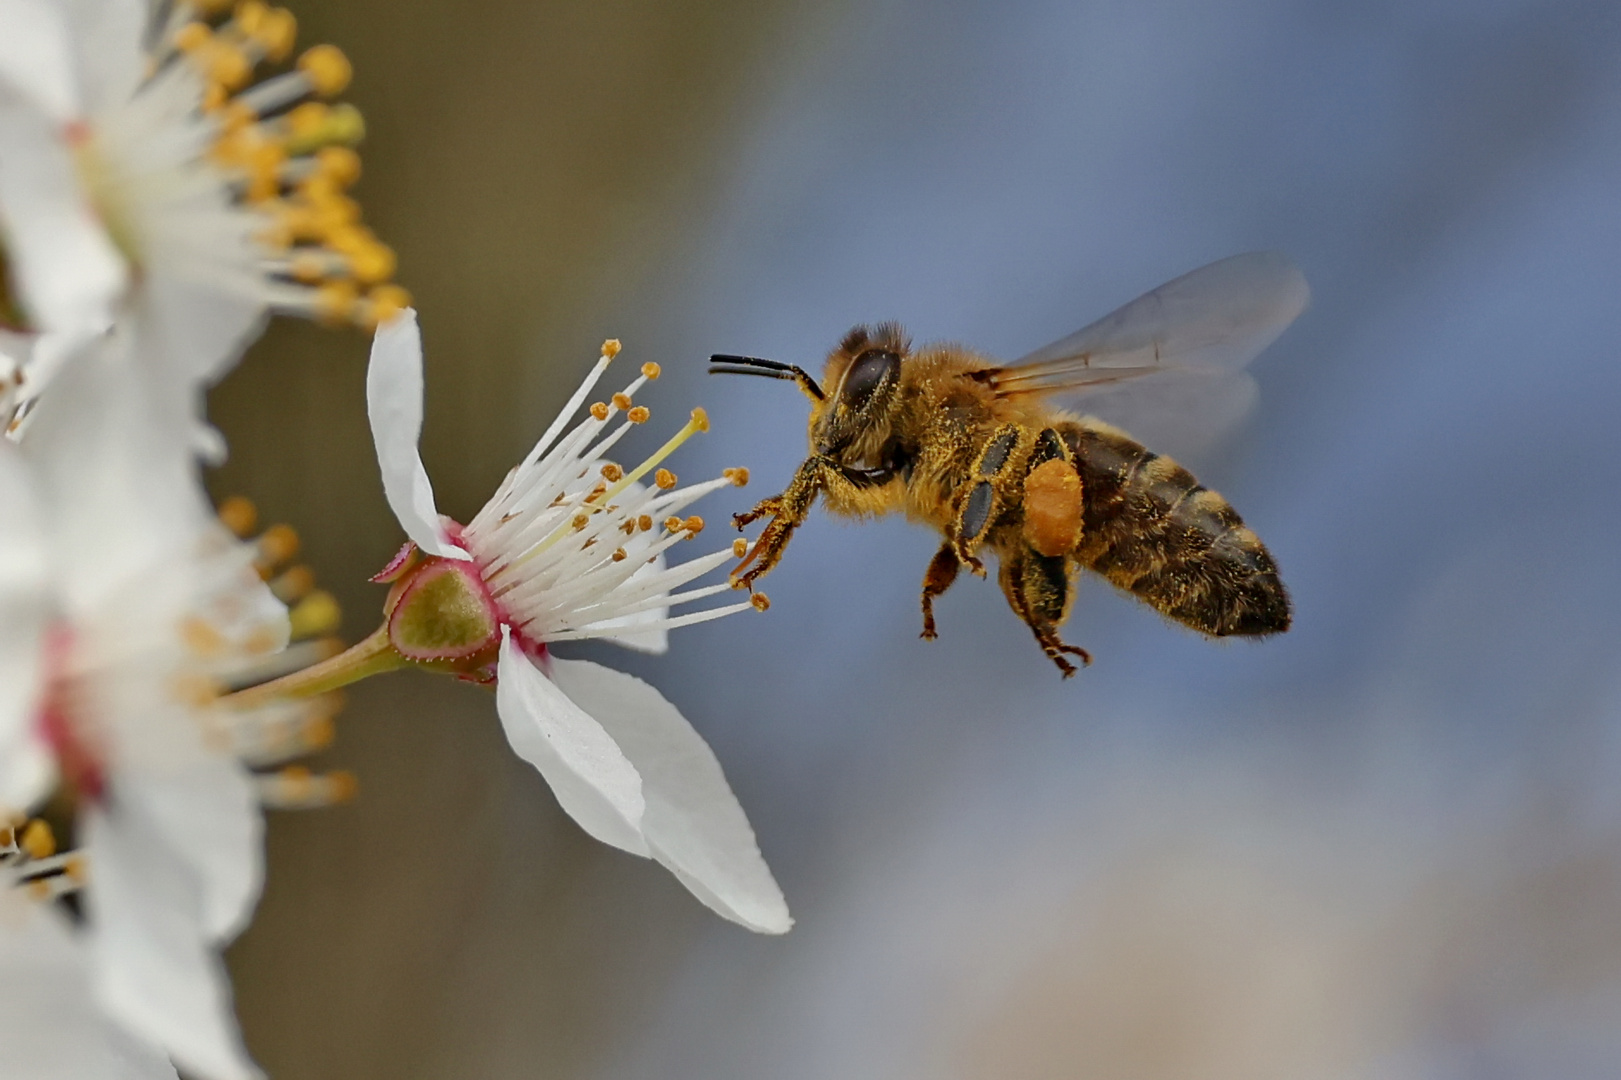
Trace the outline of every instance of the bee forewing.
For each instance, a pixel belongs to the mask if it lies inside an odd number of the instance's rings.
[[[1308,304],[1309,289],[1302,273],[1286,256],[1276,252],[1256,252],[1227,257],[1166,283],[1058,342],[1029,354],[1000,370],[994,384],[1002,394],[1037,393],[1101,387],[1171,369],[1209,373],[1239,370],[1274,341]]]

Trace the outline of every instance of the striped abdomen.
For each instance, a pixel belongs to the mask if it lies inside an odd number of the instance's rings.
[[[1084,530],[1075,556],[1081,563],[1171,617],[1209,635],[1259,635],[1284,631],[1290,626],[1290,603],[1269,552],[1224,498],[1200,485],[1190,472],[1167,457],[1157,455],[1119,431],[1091,419],[1057,425],[1075,458],[1084,489]]]

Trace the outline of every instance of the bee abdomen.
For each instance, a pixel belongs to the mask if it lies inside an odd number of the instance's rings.
[[[1059,428],[1077,462],[1083,485],[1083,535],[1074,555],[1081,563],[1171,617],[1202,632],[1216,636],[1270,634],[1288,629],[1291,606],[1270,553],[1224,498],[1199,484],[1190,472],[1166,456],[1157,455],[1119,431],[1093,421],[1063,423]]]

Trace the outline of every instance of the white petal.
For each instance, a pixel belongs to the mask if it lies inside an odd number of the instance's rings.
[[[563,807],[590,835],[605,843],[642,856],[651,854],[641,828],[645,808],[641,780],[635,767],[599,723],[567,697],[526,655],[504,627],[498,662],[497,707],[505,733],[515,752],[541,772]]]
[[[715,911],[758,932],[784,933],[793,925],[785,900],[761,855],[753,832],[712,751],[679,711],[650,685],[634,677],[590,662],[552,659],[555,682],[578,706],[595,716],[641,773],[646,806],[642,827],[655,858],[674,872],[684,885]]]
[[[0,891],[0,1058],[8,1076],[39,1080],[176,1080],[176,1072],[161,1053],[113,1027],[92,1001],[85,946],[52,907],[24,899],[18,892]]]
[[[142,37],[152,15],[148,0],[72,0],[63,4],[77,50],[77,73],[83,112],[93,115],[128,100],[135,92],[143,75],[146,59]]]
[[[181,403],[153,401],[154,387],[128,361],[125,339],[116,332],[67,362],[56,378],[50,393],[41,398],[22,446],[35,471],[36,491],[45,512],[51,556],[70,616],[97,610],[107,596],[180,557],[189,556],[199,531],[210,518],[194,468],[188,430],[174,422]]]
[[[88,203],[70,152],[55,121],[0,88],[0,142],[7,150],[0,157],[0,221],[20,298],[41,329],[75,332],[102,330],[111,321],[113,300],[122,292],[126,278],[125,264]]]
[[[368,412],[387,501],[409,537],[426,553],[467,560],[469,555],[447,539],[436,509],[432,489],[417,449],[423,418],[423,380],[421,338],[414,309],[407,309],[377,328],[367,375]]]
[[[207,1080],[257,1080],[262,1075],[248,1057],[235,1022],[225,968],[202,931],[203,895],[189,866],[166,843],[164,835],[133,806],[120,804],[118,788],[110,789],[108,810],[88,814],[85,848],[94,881],[86,891],[96,996],[108,1013],[131,1032],[164,1048],[180,1068]]]
[[[0,439],[0,808],[17,812],[32,806],[44,794],[51,777],[50,756],[34,735],[34,714],[41,691],[43,640],[49,611],[47,585],[49,570],[38,515],[19,450]]]
[[[75,64],[67,23],[61,8],[44,0],[0,0],[0,79],[11,92],[47,114],[56,124],[64,124],[80,114],[80,105],[76,90]]]

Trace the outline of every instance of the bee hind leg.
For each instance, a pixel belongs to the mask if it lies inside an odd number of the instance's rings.
[[[1057,628],[1067,616],[1074,592],[1067,559],[1061,556],[1045,556],[1032,549],[1024,548],[1007,555],[1001,561],[999,582],[1013,610],[1030,628],[1044,652],[1060,670],[1064,678],[1072,677],[1077,669],[1065,656],[1076,656],[1084,667],[1091,664],[1091,656],[1085,649],[1065,643],[1057,634]]]
[[[953,544],[947,541],[939,550],[930,562],[923,581],[921,601],[923,617],[922,639],[933,641],[937,638],[936,626],[933,611],[933,600],[948,590],[955,580],[961,564]]]

